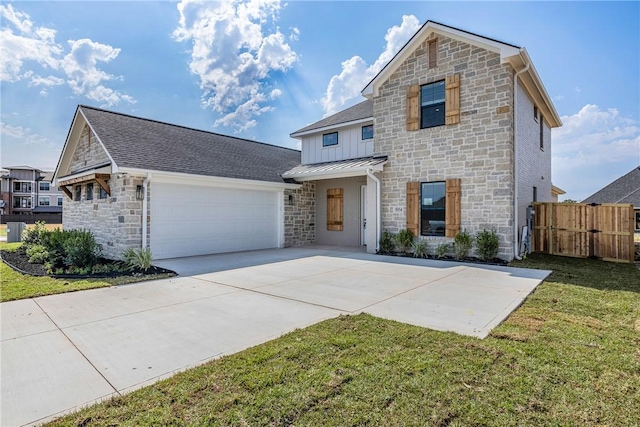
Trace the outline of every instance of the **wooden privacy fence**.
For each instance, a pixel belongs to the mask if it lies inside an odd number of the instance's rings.
[[[562,203],[533,203],[535,214],[532,233],[532,251],[564,256],[585,258],[589,257],[602,259],[607,261],[628,262],[634,262],[634,210],[632,204],[584,204]]]

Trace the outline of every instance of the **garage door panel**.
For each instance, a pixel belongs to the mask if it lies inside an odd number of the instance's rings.
[[[154,183],[151,192],[151,248],[155,259],[247,250],[273,248],[278,246],[278,202],[279,192],[158,183]]]

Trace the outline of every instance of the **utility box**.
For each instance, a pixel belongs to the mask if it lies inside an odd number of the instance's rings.
[[[8,243],[16,242],[20,242],[22,239],[22,234],[27,224],[23,222],[9,222],[6,224],[7,240]]]

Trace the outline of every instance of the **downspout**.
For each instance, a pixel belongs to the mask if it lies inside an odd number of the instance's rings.
[[[148,183],[150,182],[152,175],[151,173],[147,173],[147,178],[143,182],[143,195],[142,218],[142,243],[141,247],[143,249],[147,248],[147,241],[148,209]]]
[[[514,258],[517,260],[521,260],[519,252],[518,237],[519,239],[518,214],[518,175],[519,171],[518,164],[518,150],[519,146],[516,142],[517,138],[517,116],[516,111],[518,103],[518,79],[519,75],[529,70],[530,65],[528,62],[523,69],[515,73],[514,78],[514,99],[513,114],[514,138],[513,142],[514,146],[514,221]]]
[[[373,173],[372,167],[366,170],[367,175],[376,183],[376,252],[380,251],[379,250],[379,243],[381,236],[381,185],[380,181]]]

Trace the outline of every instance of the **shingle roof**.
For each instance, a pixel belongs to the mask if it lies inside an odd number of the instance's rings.
[[[630,172],[614,181],[589,197],[582,201],[584,203],[629,203],[634,205],[634,207],[640,207],[640,167],[636,167]]]
[[[368,118],[373,118],[373,100],[366,100],[355,105],[307,126],[292,133],[291,136],[299,133],[321,128]]]
[[[300,151],[248,140],[132,116],[82,105],[78,107],[117,165],[123,167],[221,177],[276,182],[283,182],[280,174],[300,164],[301,156]]]

